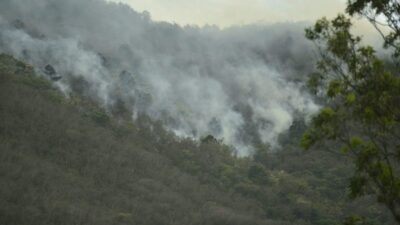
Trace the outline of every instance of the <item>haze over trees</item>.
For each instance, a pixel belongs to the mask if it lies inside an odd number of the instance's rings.
[[[253,145],[268,144],[278,146],[278,136],[289,129],[293,121],[302,120],[319,109],[300,82],[312,66],[311,45],[303,35],[304,23],[290,23],[240,26],[222,30],[214,26],[199,27],[195,26],[181,26],[169,23],[153,21],[148,13],[140,13],[126,5],[103,0],[30,0],[2,0],[0,10],[0,51],[10,54],[43,70],[49,63],[64,78],[55,83],[64,93],[74,92],[89,96],[102,105],[111,109],[115,106],[128,108],[132,117],[144,113],[155,120],[161,120],[164,126],[179,136],[199,139],[210,134],[237,149],[238,154],[249,155],[254,151]],[[73,85],[79,81],[82,85]]]

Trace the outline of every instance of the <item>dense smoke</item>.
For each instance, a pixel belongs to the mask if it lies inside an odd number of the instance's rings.
[[[304,24],[279,24],[264,26],[258,25],[237,27],[221,30],[213,25],[201,28],[193,26],[182,27],[175,24],[152,21],[148,12],[138,13],[126,5],[106,2],[101,0],[1,0],[0,5],[0,51],[11,54],[32,64],[41,72],[46,65],[51,65],[63,78],[55,83],[67,94],[74,91],[93,97],[106,108],[110,108],[122,102],[130,111],[134,120],[139,113],[144,113],[155,119],[162,121],[167,128],[180,136],[199,138],[210,134],[237,148],[240,154],[248,154],[253,144],[262,143],[277,145],[278,136],[289,129],[294,120],[304,118],[313,113],[317,107],[303,89],[303,76],[309,69],[306,65],[312,65],[308,43],[303,37]],[[86,85],[76,85],[77,81]]]

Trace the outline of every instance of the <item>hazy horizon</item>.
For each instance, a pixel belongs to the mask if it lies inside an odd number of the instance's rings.
[[[296,22],[313,21],[323,16],[332,17],[338,13],[344,11],[346,0],[327,0],[323,1],[311,0],[302,0],[296,1],[284,0],[280,1],[272,0],[252,0],[248,1],[232,0],[206,0],[202,1],[192,0],[175,0],[166,2],[161,0],[110,0],[108,1],[125,3],[139,11],[148,11],[151,15],[153,20],[170,22],[185,26],[186,25],[196,25],[200,26],[209,25],[215,25],[223,28],[233,26],[259,23],[259,24],[283,22]]]
[[[208,26],[215,26],[221,29],[225,29],[233,27],[252,25],[257,25],[264,26],[279,23],[307,23],[311,24],[315,21],[323,17],[332,18],[339,14],[345,12],[347,0],[326,0],[322,1],[314,0],[297,0],[299,1],[283,0],[279,1],[273,0],[250,0],[245,2],[238,0],[206,0],[202,1],[192,0],[173,0],[168,2],[161,0],[106,0],[106,1],[126,4],[138,12],[147,12],[153,21],[177,24],[182,27],[187,26],[197,26],[201,27]],[[356,34],[363,36],[367,43],[374,46],[382,40],[370,23],[366,20],[362,18],[352,18],[354,25],[353,29]]]

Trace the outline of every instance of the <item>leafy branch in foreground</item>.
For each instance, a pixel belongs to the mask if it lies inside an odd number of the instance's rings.
[[[349,0],[348,3],[347,12],[352,16],[356,14],[360,15],[369,20],[383,38],[385,47],[390,47],[394,48],[394,56],[399,58],[400,54],[400,2],[397,0]]]
[[[400,137],[400,78],[392,73],[385,67],[385,63],[377,57],[374,49],[369,46],[362,46],[360,37],[352,35],[350,31],[352,23],[345,15],[340,15],[331,21],[324,18],[317,21],[314,27],[306,29],[306,37],[316,44],[320,56],[320,60],[317,65],[317,71],[309,76],[309,85],[315,94],[326,100],[326,106],[315,116],[309,129],[305,132],[301,141],[302,146],[307,149],[319,143],[330,144],[334,146],[341,145],[338,149],[352,156],[355,166],[355,172],[350,183],[350,195],[354,198],[366,195],[375,195],[378,201],[387,207],[398,223],[400,223]],[[349,5],[350,12],[356,13],[360,10],[360,5]],[[397,45],[395,40],[389,42],[385,38],[385,44],[390,43]],[[379,7],[376,12],[381,12]]]

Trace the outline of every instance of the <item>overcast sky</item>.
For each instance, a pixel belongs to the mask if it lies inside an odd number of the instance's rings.
[[[210,24],[214,24],[223,27],[253,23],[266,23],[296,21],[313,21],[323,16],[331,17],[344,10],[346,0],[109,0],[123,2],[128,4],[138,11],[149,11],[155,21],[156,20],[175,22],[182,25],[191,24],[201,25]]]

